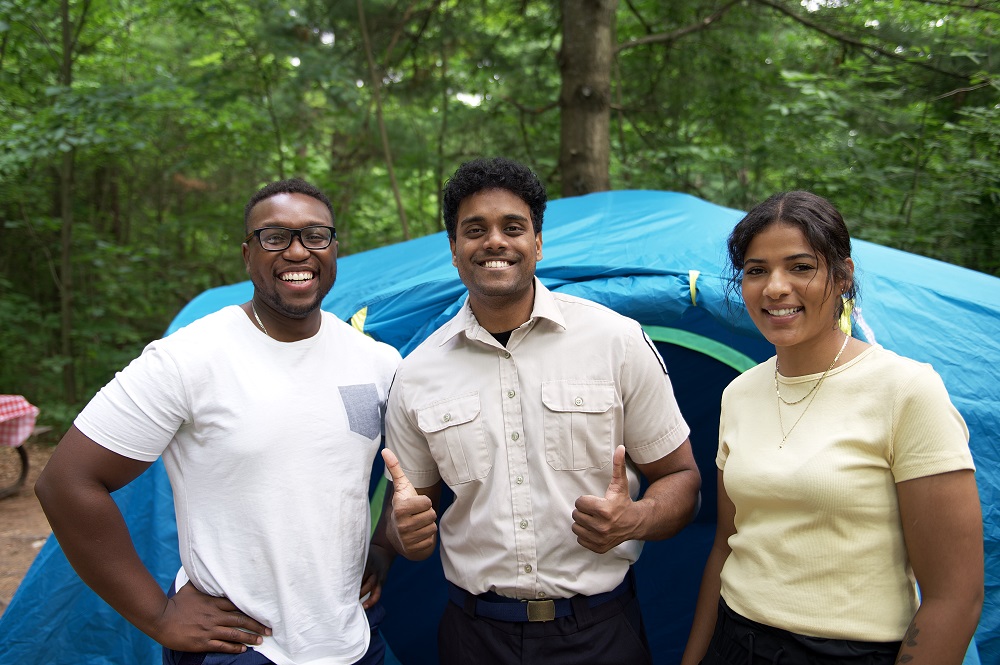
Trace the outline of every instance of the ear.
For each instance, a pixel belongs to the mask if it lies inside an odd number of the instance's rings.
[[[535,233],[536,257],[536,261],[540,261],[543,257],[542,248],[542,236],[541,232]]]
[[[456,246],[456,240],[449,240],[450,249],[452,257],[451,262],[453,266],[457,267],[458,265],[457,261]]]
[[[245,266],[245,270],[249,275],[250,269],[249,255],[250,249],[248,243],[244,242],[242,245],[242,254]]]
[[[846,276],[841,286],[841,294],[847,291],[853,284],[855,268],[855,265],[851,257],[845,258],[844,264]]]

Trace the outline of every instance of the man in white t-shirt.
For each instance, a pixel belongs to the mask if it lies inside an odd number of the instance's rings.
[[[377,629],[378,599],[387,559],[374,546],[369,554],[370,517],[367,493],[372,462],[380,444],[385,401],[400,356],[394,348],[374,341],[319,308],[335,281],[337,248],[331,203],[323,193],[304,181],[293,179],[270,184],[251,197],[244,214],[246,236],[241,250],[255,293],[249,302],[213,313],[154,343],[98,393],[79,415],[38,480],[35,490],[62,548],[81,578],[126,619],[164,646],[164,662],[178,665],[220,663],[247,665],[336,665],[381,663],[385,648]],[[166,594],[139,559],[111,492],[131,482],[161,455],[173,490],[182,567],[174,583],[176,593]]]

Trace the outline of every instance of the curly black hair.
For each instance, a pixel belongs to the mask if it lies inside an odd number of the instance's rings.
[[[732,292],[739,292],[743,275],[745,255],[750,244],[757,235],[775,223],[787,224],[799,228],[814,251],[821,256],[827,267],[827,282],[832,292],[836,293],[835,285],[843,280],[847,285],[842,295],[845,300],[857,300],[860,295],[858,286],[847,266],[846,260],[851,258],[851,239],[842,215],[827,199],[807,191],[791,191],[775,194],[751,209],[732,231],[727,242],[728,255],[731,268],[729,287]],[[844,310],[844,305],[836,311],[836,318],[840,317]]]
[[[519,197],[528,205],[535,234],[541,233],[544,212],[547,201],[546,189],[534,172],[527,167],[513,160],[501,157],[476,159],[463,163],[447,181],[443,190],[443,215],[449,240],[456,241],[458,207],[463,200],[483,190],[498,189],[507,190]]]
[[[250,198],[244,209],[244,231],[249,233],[249,219],[252,209],[260,202],[279,194],[303,194],[311,197],[323,203],[330,213],[331,224],[335,218],[331,202],[323,192],[313,185],[299,178],[291,178],[270,183],[259,190]]]

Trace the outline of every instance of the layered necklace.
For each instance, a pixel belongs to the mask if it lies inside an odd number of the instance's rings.
[[[253,300],[251,300],[251,307],[256,321],[258,325],[267,337],[271,337],[270,336],[262,322],[258,314]]]
[[[845,338],[841,348],[836,355],[833,361],[816,383],[804,396],[797,400],[789,401],[783,398],[780,393],[778,377],[779,371],[779,366],[777,358],[775,364],[774,381],[775,389],[778,400],[778,408],[779,424],[782,434],[782,438],[779,448],[782,448],[787,439],[810,407],[817,393],[820,386],[839,360],[850,339],[850,335],[845,334]],[[802,411],[789,430],[785,433],[781,410],[781,404],[792,406],[800,403],[808,398],[808,401]]]

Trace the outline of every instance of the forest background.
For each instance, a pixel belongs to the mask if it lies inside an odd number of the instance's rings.
[[[531,165],[545,181],[553,198],[609,189],[658,189],[690,193],[726,207],[746,209],[775,191],[802,188],[827,196],[843,211],[855,236],[1000,276],[1000,2],[977,0],[231,0],[0,0],[0,392],[22,394],[42,409],[41,421],[58,437],[86,401],[150,341],[159,337],[182,306],[205,289],[246,279],[240,255],[243,204],[257,187],[276,178],[301,176],[325,189],[334,203],[341,256],[441,230],[440,187],[461,161],[480,155],[506,155]],[[447,260],[445,246],[427,261]]]

